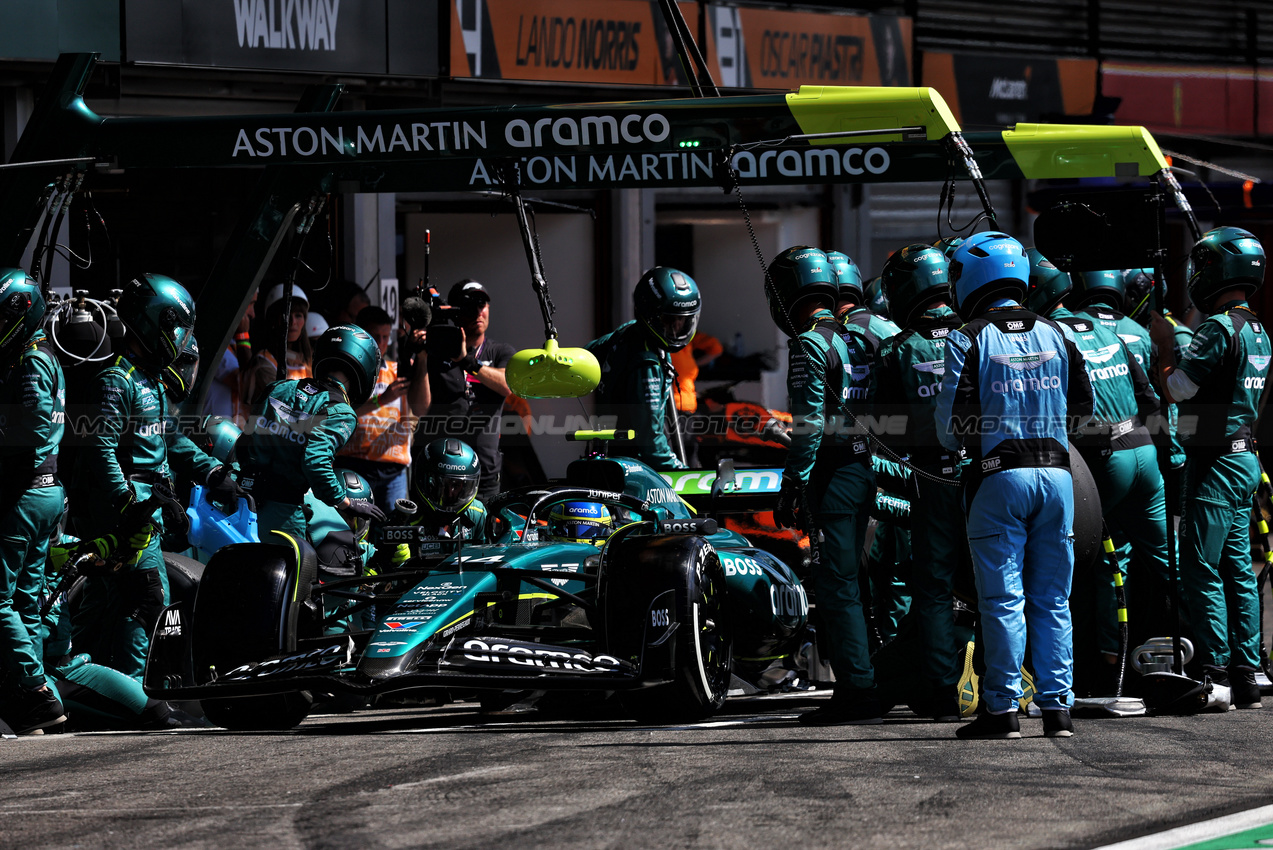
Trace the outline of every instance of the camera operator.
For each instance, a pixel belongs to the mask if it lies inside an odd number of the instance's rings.
[[[501,453],[499,449],[500,420],[505,400],[510,391],[505,379],[505,367],[516,350],[511,346],[487,337],[490,318],[490,295],[478,281],[467,279],[456,283],[448,294],[449,310],[445,306],[434,310],[425,349],[419,356],[426,357],[431,403],[420,427],[425,428],[423,444],[445,436],[461,440],[475,450],[481,465],[481,480],[478,497],[486,501],[500,492]]]

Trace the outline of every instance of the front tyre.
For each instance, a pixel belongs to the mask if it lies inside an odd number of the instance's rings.
[[[732,625],[729,615],[724,571],[719,556],[707,541],[693,536],[646,541],[649,545],[636,554],[636,561],[658,560],[662,569],[649,569],[650,564],[629,564],[650,580],[643,595],[648,600],[668,589],[675,590],[676,619],[680,625],[674,637],[670,681],[665,684],[622,692],[620,698],[626,710],[641,722],[660,723],[695,721],[711,716],[723,706],[731,680],[732,666]]]

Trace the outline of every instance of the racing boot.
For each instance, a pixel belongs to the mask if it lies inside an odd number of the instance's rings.
[[[1238,709],[1257,709],[1262,708],[1260,689],[1256,681],[1256,668],[1235,665],[1228,668],[1229,683],[1231,692],[1231,704]]]
[[[874,725],[883,723],[881,707],[875,688],[862,689],[845,686],[836,686],[831,699],[818,709],[801,714],[798,719],[800,724],[812,726],[851,725]]]
[[[51,689],[46,686],[38,690],[21,690],[14,701],[11,709],[5,718],[16,734],[37,734],[46,728],[66,722],[67,718],[62,704]]]
[[[1042,714],[1043,725],[1045,737],[1053,738],[1060,737],[1071,737],[1074,733],[1069,711],[1065,709],[1043,709]]]
[[[980,713],[972,722],[965,725],[956,730],[956,736],[961,739],[969,740],[1000,739],[1017,739],[1021,738],[1019,721],[1016,710],[1000,714]]]

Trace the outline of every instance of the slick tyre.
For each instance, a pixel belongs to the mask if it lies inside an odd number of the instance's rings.
[[[316,569],[313,550],[306,546],[299,550],[271,544],[246,543],[227,546],[217,552],[205,568],[195,597],[190,649],[196,672],[223,675],[241,666],[297,649],[297,612],[309,596]],[[312,705],[312,695],[304,691],[257,696],[202,700],[202,706],[209,721],[230,730],[274,730],[291,728],[306,718]]]
[[[652,613],[650,602],[670,590],[677,629],[659,648],[648,647],[645,656],[648,665],[657,657],[656,651],[670,648],[670,656],[663,655],[663,684],[623,692],[619,695],[626,712],[642,722],[659,723],[692,721],[709,717],[721,708],[725,700],[732,674],[732,625],[729,615],[724,571],[718,554],[704,538],[672,536],[661,538],[628,538],[612,562],[614,569],[606,592],[607,634],[617,634],[618,630],[640,641]],[[659,671],[645,670],[646,675],[657,675]]]

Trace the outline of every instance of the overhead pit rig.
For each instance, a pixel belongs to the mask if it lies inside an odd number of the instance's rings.
[[[261,171],[256,190],[198,297],[198,337],[207,351],[221,351],[287,234],[308,231],[330,193],[431,192],[678,187],[714,187],[745,192],[747,186],[971,180],[991,222],[995,217],[984,180],[1103,177],[1155,179],[1197,226],[1154,138],[1142,127],[1021,124],[1000,132],[963,133],[939,93],[932,88],[810,87],[784,94],[518,107],[335,112],[340,85],[310,86],[292,114],[165,118],[101,118],[87,106],[82,96],[98,55],[65,53],[59,60],[9,163],[0,170],[0,264],[18,266],[42,218],[67,205],[72,192],[92,188],[95,165],[121,170],[256,167]],[[201,370],[191,399],[200,400],[212,370]]]

